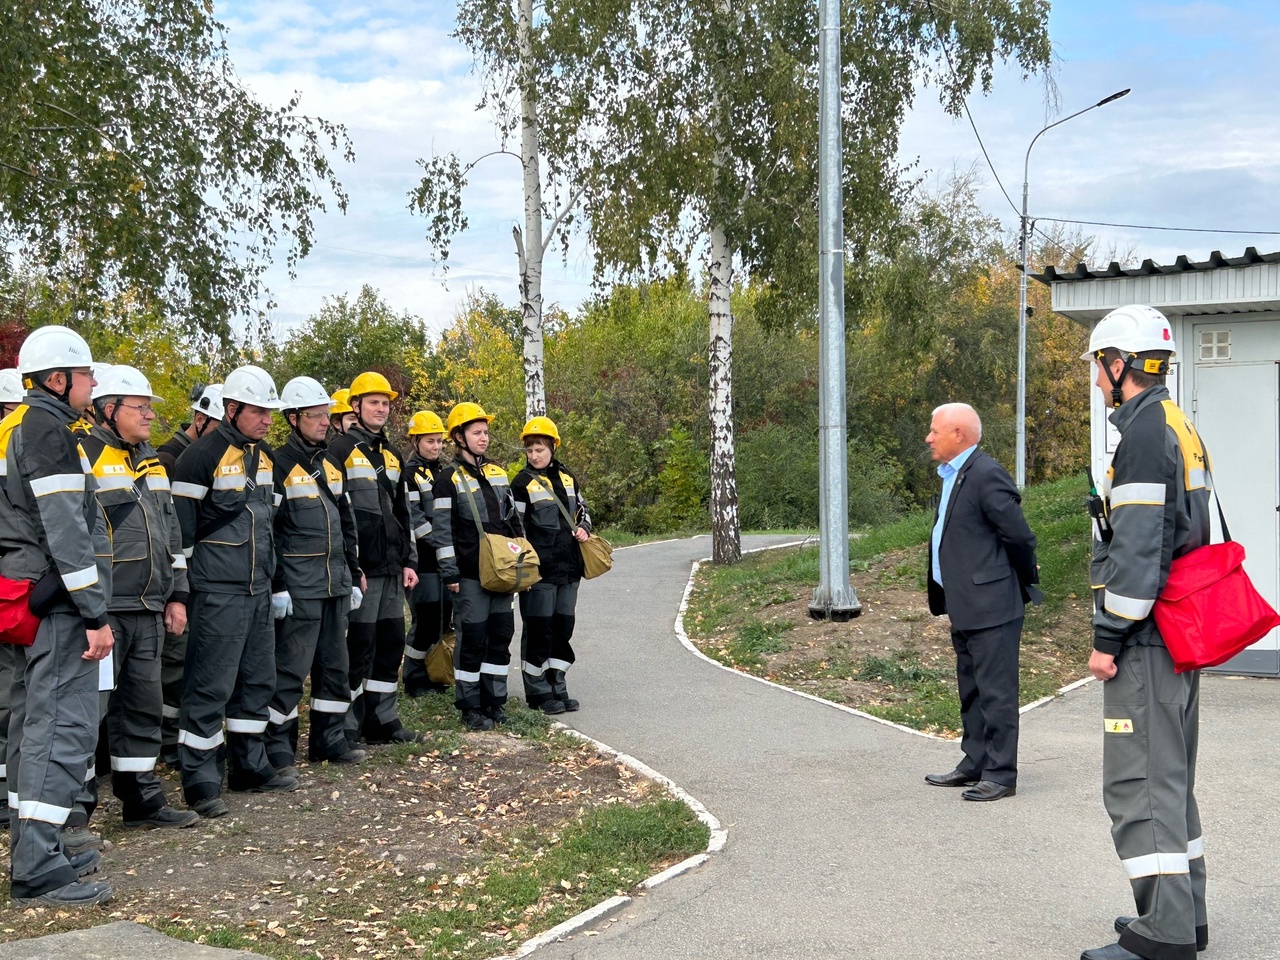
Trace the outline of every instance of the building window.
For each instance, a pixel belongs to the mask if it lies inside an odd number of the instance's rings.
[[[1203,361],[1223,361],[1231,359],[1231,343],[1229,330],[1200,330],[1199,359]]]

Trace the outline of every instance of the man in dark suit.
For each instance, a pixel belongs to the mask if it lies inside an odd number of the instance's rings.
[[[961,745],[964,757],[952,773],[926,775],[926,782],[936,786],[969,787],[961,794],[965,800],[990,801],[1016,795],[1019,688],[1018,655],[1026,602],[1040,603],[1034,536],[1021,511],[1019,494],[1007,471],[977,447],[983,430],[977,412],[968,404],[950,403],[935,409],[926,441],[944,484],[932,534],[928,568],[929,610],[936,615],[948,614],[957,662],[957,678],[963,728]]]

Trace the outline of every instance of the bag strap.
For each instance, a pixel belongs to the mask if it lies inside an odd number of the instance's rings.
[[[479,541],[483,542],[485,535],[484,528],[479,516],[478,507],[476,503],[474,495],[470,488],[470,482],[469,473],[460,461],[457,468],[463,473],[464,485],[463,490],[466,495],[471,507],[473,519],[476,527]]]
[[[1216,489],[1216,485],[1213,479],[1210,468],[1208,467],[1206,458],[1205,474],[1208,479],[1209,488],[1218,511],[1223,534],[1224,542],[1229,542],[1232,540]]]
[[[567,509],[556,493],[553,484],[548,477],[547,481],[553,501],[555,502],[561,513],[569,524],[571,533],[576,532],[578,525],[574,518]]]

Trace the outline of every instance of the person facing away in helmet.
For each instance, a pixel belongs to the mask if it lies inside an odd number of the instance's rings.
[[[1106,522],[1094,544],[1090,578],[1094,593],[1093,646],[1088,669],[1103,685],[1103,801],[1112,821],[1111,836],[1131,884],[1137,915],[1115,918],[1119,942],[1084,951],[1083,960],[1191,960],[1208,945],[1204,843],[1194,786],[1198,745],[1199,670],[1177,672],[1152,612],[1167,579],[1173,561],[1210,541],[1212,496],[1208,454],[1190,418],[1174,403],[1164,382],[1176,350],[1171,326],[1163,314],[1148,305],[1131,305],[1109,312],[1092,332],[1084,358],[1095,365],[1095,385],[1115,408],[1108,418],[1121,435],[1099,487]]]
[[[532,417],[520,433],[527,461],[511,485],[528,537],[540,559],[541,581],[519,596],[522,617],[521,658],[526,703],[551,715],[579,709],[579,702],[568,694],[565,677],[576,658],[571,643],[575,624],[577,592],[584,572],[579,544],[589,538],[592,524],[576,478],[555,456],[561,440],[557,425],[546,416]]]
[[[15,368],[0,369],[0,419],[6,417],[17,409],[23,401],[25,393],[21,377]]]
[[[208,430],[216,426],[223,418],[222,395],[222,383],[211,384],[197,383],[189,393],[190,408],[193,418],[188,422],[182,423],[177,431],[157,449],[157,454],[168,475],[172,476],[177,459],[193,441],[199,439]]]
[[[363,739],[370,743],[411,742],[421,737],[403,726],[397,711],[397,685],[405,647],[404,592],[417,586],[418,578],[402,456],[384,433],[392,402],[399,397],[383,374],[365,371],[352,380],[349,400],[356,422],[332,442],[328,456],[342,473],[343,487],[351,501],[358,533],[360,566],[368,587],[360,606],[349,613],[347,638],[350,666],[350,688],[353,700],[346,724],[348,741],[353,748]]]

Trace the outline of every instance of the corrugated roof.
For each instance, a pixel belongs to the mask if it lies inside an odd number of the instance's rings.
[[[1184,255],[1177,257],[1173,265],[1161,265],[1148,258],[1138,268],[1124,268],[1114,261],[1105,269],[1092,269],[1082,262],[1069,272],[1061,272],[1053,265],[1046,266],[1042,273],[1029,275],[1045,284],[1124,277],[1139,277],[1174,274],[1266,263],[1280,263],[1280,252],[1259,254],[1256,248],[1250,246],[1241,257],[1225,257],[1215,250],[1206,261],[1194,262]]]

